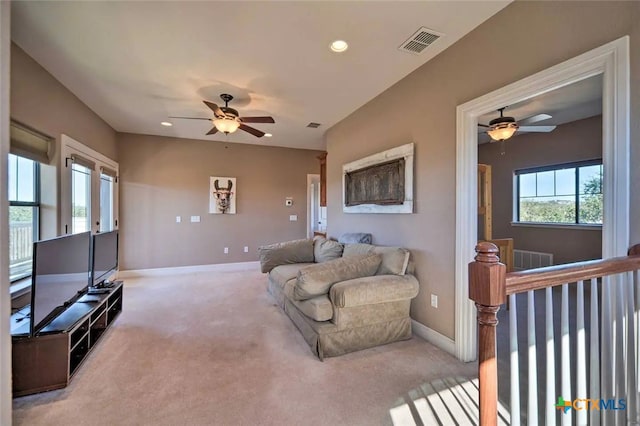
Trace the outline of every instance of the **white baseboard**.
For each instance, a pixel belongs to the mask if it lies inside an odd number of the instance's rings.
[[[456,354],[456,348],[455,341],[428,327],[417,321],[412,319],[412,330],[414,334],[420,337],[430,343],[451,354],[455,356]]]
[[[160,276],[175,275],[187,273],[202,272],[234,272],[254,270],[259,270],[260,265],[259,261],[252,261],[248,262],[242,262],[217,264],[199,265],[175,267],[144,269],[118,271],[118,278],[128,278],[147,277]]]

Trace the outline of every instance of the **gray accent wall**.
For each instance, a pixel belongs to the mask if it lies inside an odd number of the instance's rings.
[[[554,263],[558,264],[601,258],[602,236],[601,229],[594,230],[582,228],[565,229],[546,227],[535,227],[513,226],[511,223],[513,215],[513,178],[515,170],[602,158],[602,116],[596,116],[558,126],[552,133],[532,133],[519,135],[505,142],[505,154],[501,155],[500,143],[488,143],[479,145],[478,154],[479,163],[492,165],[493,238],[514,238],[514,248],[554,254]]]
[[[554,2],[516,1],[489,19],[451,47],[379,95],[327,131],[328,215],[328,233],[335,236],[345,232],[372,232],[375,243],[406,246],[413,251],[421,291],[412,304],[411,318],[452,339],[455,327],[454,284],[455,276],[456,107],[461,104],[576,56],[625,35],[630,35],[632,117],[640,117],[640,2]],[[409,142],[415,142],[415,214],[346,214],[342,212],[341,171],[342,164]],[[640,242],[640,196],[632,190],[631,241]],[[640,164],[640,120],[632,120],[632,151],[631,164]],[[640,169],[632,166],[632,188],[640,186]],[[439,295],[439,308],[430,307],[430,294]]]

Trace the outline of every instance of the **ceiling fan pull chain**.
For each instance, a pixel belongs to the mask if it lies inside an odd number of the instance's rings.
[[[500,141],[500,153],[501,155],[505,155],[505,141],[504,139]]]

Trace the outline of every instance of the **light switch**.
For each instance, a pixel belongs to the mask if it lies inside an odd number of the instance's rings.
[[[200,216],[191,216],[190,221],[194,223],[196,222],[200,222]]]
[[[289,218],[290,221],[297,221],[298,219],[297,215],[290,215]]]
[[[229,253],[229,249],[228,247],[224,247],[224,254],[228,254]]]
[[[181,223],[181,216],[176,216],[176,223]]]
[[[249,252],[249,248],[248,246],[244,246],[244,253],[248,253]]]

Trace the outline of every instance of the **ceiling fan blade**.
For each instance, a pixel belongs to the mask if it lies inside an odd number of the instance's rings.
[[[518,121],[519,126],[520,125],[526,125],[535,123],[546,120],[552,118],[552,116],[551,115],[542,113],[543,114],[540,114],[534,115]]]
[[[203,101],[205,105],[209,107],[214,113],[215,116],[218,117],[225,117],[225,113],[214,103],[207,101]]]
[[[523,132],[550,132],[552,131],[557,127],[554,125],[550,126],[520,126],[518,130],[518,131]]]
[[[264,136],[265,133],[259,130],[243,124],[240,124],[239,129],[243,130],[257,137],[261,137]]]
[[[207,135],[212,135],[218,132],[218,129],[214,126],[210,131],[205,134]]]
[[[184,119],[202,120],[206,120],[211,121],[211,119],[210,118],[192,117],[185,117],[175,116],[171,116],[167,118]]]
[[[483,124],[479,123],[478,122],[478,126],[486,128],[488,128],[491,126]]]
[[[268,116],[262,116],[258,117],[240,117],[240,120],[245,123],[275,123],[274,119],[272,117]]]

